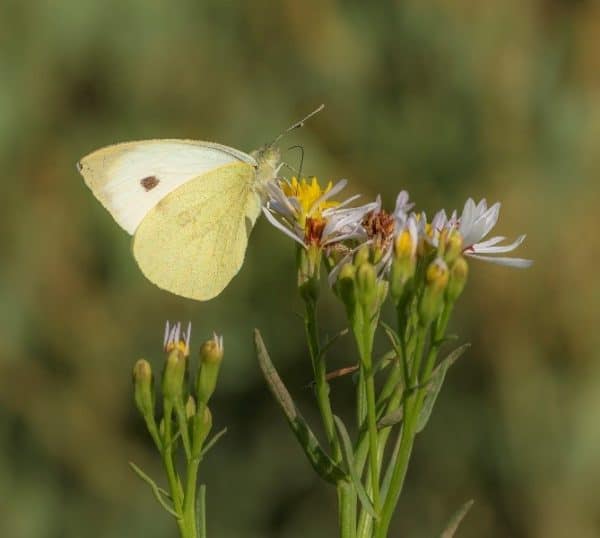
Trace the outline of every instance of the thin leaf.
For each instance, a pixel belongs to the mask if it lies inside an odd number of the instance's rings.
[[[379,429],[390,426],[400,423],[403,419],[404,411],[404,406],[400,405],[399,407],[393,410],[380,419],[377,425]]]
[[[469,500],[464,504],[461,507],[452,517],[449,522],[447,526],[440,536],[440,538],[453,538],[456,531],[458,527],[472,506],[474,502],[473,500]]]
[[[129,464],[132,469],[137,475],[140,478],[149,485],[156,498],[163,508],[174,517],[177,519],[183,518],[171,507],[167,503],[163,498],[163,495],[170,497],[167,491],[161,488],[146,474],[136,465],[132,462],[129,462]]]
[[[339,338],[345,336],[349,331],[348,327],[340,331],[332,337],[327,339],[327,340],[323,345],[321,348],[320,353],[323,357],[330,348]]]
[[[386,368],[394,361],[400,359],[400,355],[394,350],[390,350],[375,361],[374,368],[374,373],[378,373]]]
[[[470,345],[468,343],[461,346],[452,352],[444,359],[440,363],[433,372],[426,383],[428,392],[426,396],[418,418],[416,433],[421,432],[424,428],[429,420],[435,403],[444,381],[446,373],[451,365],[463,354]]]
[[[404,409],[404,403],[406,399],[419,389],[426,388],[428,384],[424,385],[416,385],[404,390],[399,404],[399,407],[391,411],[380,419],[377,425],[380,429],[388,426],[392,426],[402,421],[403,417]]]
[[[220,439],[221,437],[227,433],[227,428],[225,427],[214,435],[211,439],[205,446],[201,452],[200,458],[202,459],[210,450]]]
[[[355,467],[351,441],[346,428],[340,417],[334,415],[334,420],[342,441],[342,446],[347,467],[358,497],[366,511],[375,519],[379,519],[366,492]]]
[[[259,331],[255,328],[255,346],[260,367],[270,389],[275,398],[286,417],[290,426],[314,469],[323,479],[335,485],[341,480],[347,480],[347,476],[321,447],[318,440],[298,411],[287,389],[281,380],[269,356]]]
[[[392,346],[396,353],[400,354],[400,350],[401,348],[400,343],[400,339],[395,330],[383,321],[380,324],[383,328]]]

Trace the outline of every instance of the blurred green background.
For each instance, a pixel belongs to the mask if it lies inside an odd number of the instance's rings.
[[[407,188],[422,210],[460,207],[467,196],[503,202],[498,234],[529,234],[518,255],[535,259],[534,268],[522,272],[472,261],[470,282],[453,321],[455,331],[473,347],[451,372],[427,430],[420,436],[395,522],[395,536],[435,537],[458,506],[471,497],[477,501],[458,535],[464,537],[596,537],[600,535],[600,330],[599,227],[600,119],[600,3],[593,1],[444,0],[367,3],[354,1],[152,2],[147,0],[27,2],[3,0],[0,5],[0,147],[2,210],[0,217],[0,533],[3,538],[174,537],[176,527],[126,465],[132,459],[156,477],[162,472],[132,401],[129,372],[136,358],[146,356],[159,371],[164,320],[192,320],[194,348],[215,329],[225,336],[226,358],[213,408],[216,429],[228,425],[230,431],[205,461],[202,480],[208,484],[209,536],[217,538],[335,537],[335,494],[312,473],[260,377],[251,346],[251,329],[260,327],[281,372],[306,416],[316,424],[311,392],[303,388],[311,375],[298,316],[292,243],[261,219],[253,234],[244,269],[220,297],[208,303],[195,303],[166,294],[143,279],[130,254],[130,239],[95,200],[75,170],[75,161],[89,151],[112,142],[155,137],[212,139],[247,151],[264,143],[323,101],[328,108],[287,141],[306,147],[305,171],[325,179],[350,178],[351,190],[370,198],[381,192],[390,208],[398,189]],[[322,307],[322,323],[330,333],[343,327],[342,308],[329,298]],[[344,415],[352,401],[347,379],[335,384],[335,407]],[[353,361],[349,337],[332,350],[331,368]]]

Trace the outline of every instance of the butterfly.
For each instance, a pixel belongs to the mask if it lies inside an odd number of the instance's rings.
[[[77,163],[77,167],[91,191],[124,230],[133,236],[132,253],[143,274],[158,287],[181,296],[201,301],[208,300],[218,295],[239,271],[243,263],[250,233],[260,213],[266,184],[276,178],[281,165],[280,150],[276,144],[286,133],[303,125],[306,120],[323,109],[320,107],[282,133],[271,143],[249,153],[216,143],[190,140],[163,139],[126,142],[101,148],[84,157]]]

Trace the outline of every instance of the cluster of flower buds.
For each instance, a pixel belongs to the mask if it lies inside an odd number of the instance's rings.
[[[166,323],[163,346],[166,356],[162,377],[161,389],[163,401],[162,407],[164,415],[157,425],[156,412],[156,394],[152,370],[149,362],[144,359],[137,360],[133,370],[134,393],[136,406],[144,419],[148,429],[160,451],[173,442],[173,422],[179,430],[188,458],[198,458],[212,426],[212,419],[208,403],[215,389],[223,356],[223,338],[216,335],[201,346],[195,383],[190,383],[190,355],[191,324],[183,331],[180,323],[170,324]]]

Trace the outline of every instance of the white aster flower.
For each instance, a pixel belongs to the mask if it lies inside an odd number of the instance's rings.
[[[362,226],[362,218],[376,207],[374,203],[367,204],[357,207],[346,207],[360,196],[353,196],[340,203],[330,200],[346,186],[346,180],[340,180],[334,185],[330,184],[322,190],[315,177],[310,183],[304,179],[297,181],[295,177],[290,181],[272,181],[267,188],[268,199],[263,208],[263,212],[270,223],[297,242],[305,247],[316,244],[323,248],[345,240],[361,238],[364,233]]]
[[[515,250],[524,240],[526,236],[522,235],[508,245],[498,245],[507,238],[500,236],[496,236],[483,241],[498,221],[500,208],[500,203],[498,202],[488,208],[486,200],[481,200],[477,205],[470,197],[466,202],[461,216],[458,222],[453,222],[449,225],[457,228],[463,239],[463,255],[497,264],[522,268],[529,267],[533,262],[528,259],[492,256],[493,254],[506,253]]]

